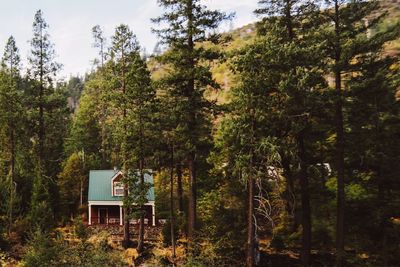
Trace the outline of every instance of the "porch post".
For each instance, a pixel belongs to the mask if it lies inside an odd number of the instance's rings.
[[[122,212],[123,208],[122,210],[122,205],[119,206],[120,214],[120,224],[122,227],[123,223],[123,219]]]
[[[88,209],[88,225],[91,225],[91,204],[89,204],[88,207],[89,211]]]
[[[155,211],[155,205],[153,202],[152,207],[152,226],[156,226],[156,222]]]

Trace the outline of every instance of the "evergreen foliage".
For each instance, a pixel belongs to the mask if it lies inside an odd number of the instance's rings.
[[[219,34],[219,25],[233,16],[210,10],[199,0],[158,0],[165,13],[152,21],[160,27],[153,30],[160,39],[154,56],[146,58],[133,31],[125,23],[116,27],[113,36],[107,38],[99,24],[91,29],[98,55],[91,73],[61,81],[56,77],[61,65],[55,61],[55,51],[49,35],[49,27],[39,9],[35,14],[26,71],[22,65],[15,38],[11,35],[6,43],[0,69],[0,264],[13,265],[6,259],[20,257],[22,266],[126,266],[124,254],[134,250],[119,250],[110,246],[108,237],[86,227],[88,170],[117,168],[123,171],[124,197],[124,247],[133,246],[129,234],[129,219],[139,219],[140,226],[133,230],[138,237],[135,264],[172,264],[179,266],[397,266],[400,255],[400,185],[398,178],[400,174],[399,53],[397,46],[400,33],[400,24],[395,22],[394,8],[386,1],[355,1],[261,0],[255,13],[261,18],[257,23],[226,33]],[[154,175],[157,219],[166,219],[164,226],[152,229],[149,234],[160,229],[164,244],[146,238],[144,222],[149,184],[144,181],[147,174]]]
[[[214,43],[220,43],[220,35],[216,33],[221,22],[231,17],[223,12],[209,10],[197,0],[190,0],[166,1],[160,0],[158,4],[166,10],[164,14],[152,21],[158,24],[166,23],[168,27],[154,30],[160,39],[160,43],[168,46],[168,51],[160,58],[161,62],[169,66],[167,76],[163,79],[165,92],[172,99],[176,99],[174,111],[179,114],[176,127],[177,134],[182,141],[185,160],[189,171],[189,197],[188,220],[188,239],[194,239],[196,227],[197,177],[199,172],[196,167],[200,164],[199,159],[203,158],[202,153],[207,157],[207,149],[202,151],[210,140],[210,118],[214,104],[206,99],[204,93],[208,87],[218,89],[219,85],[215,82],[206,63],[216,59],[221,58],[221,54],[212,49],[199,46],[200,42],[208,41]]]

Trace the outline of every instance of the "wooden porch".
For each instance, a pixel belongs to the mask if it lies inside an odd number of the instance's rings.
[[[120,205],[90,205],[89,210],[88,225],[124,225],[123,216],[123,207]],[[154,205],[145,205],[145,215],[144,224],[148,226],[155,226],[156,224],[155,216],[154,211]],[[129,221],[130,225],[139,225],[141,219],[132,219]]]

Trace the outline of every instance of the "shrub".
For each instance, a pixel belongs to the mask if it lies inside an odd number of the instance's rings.
[[[55,241],[48,235],[39,230],[34,232],[29,242],[29,247],[27,252],[25,256],[23,265],[28,267],[33,266],[31,267],[40,266],[44,267],[49,266],[60,266],[59,256],[63,254],[63,247],[59,243]]]
[[[33,267],[42,266],[40,267],[55,266],[65,267],[70,266],[80,266],[84,267],[99,266],[127,266],[120,251],[111,250],[103,243],[107,243],[107,241],[94,244],[85,241],[74,244],[63,241],[62,237],[57,238],[53,238],[49,235],[39,231],[37,231],[32,235],[27,252],[23,259],[22,266]]]
[[[85,226],[80,218],[79,218],[75,220],[74,221],[74,230],[75,234],[78,238],[82,240],[86,240],[88,235],[87,230]]]
[[[168,221],[163,225],[162,231],[163,243],[164,246],[170,246],[172,245],[171,234],[171,224],[170,220],[166,220]],[[178,227],[175,223],[174,228],[174,232],[175,240],[179,239],[178,238]]]

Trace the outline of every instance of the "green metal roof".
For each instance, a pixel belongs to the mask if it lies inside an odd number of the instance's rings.
[[[122,201],[123,197],[117,196],[112,196],[111,184],[111,180],[114,176],[120,170],[91,170],[89,176],[89,184],[88,201]],[[145,174],[145,182],[149,183],[152,185],[148,192],[147,197],[147,201],[154,201],[155,199],[154,189],[153,176],[149,174]]]

